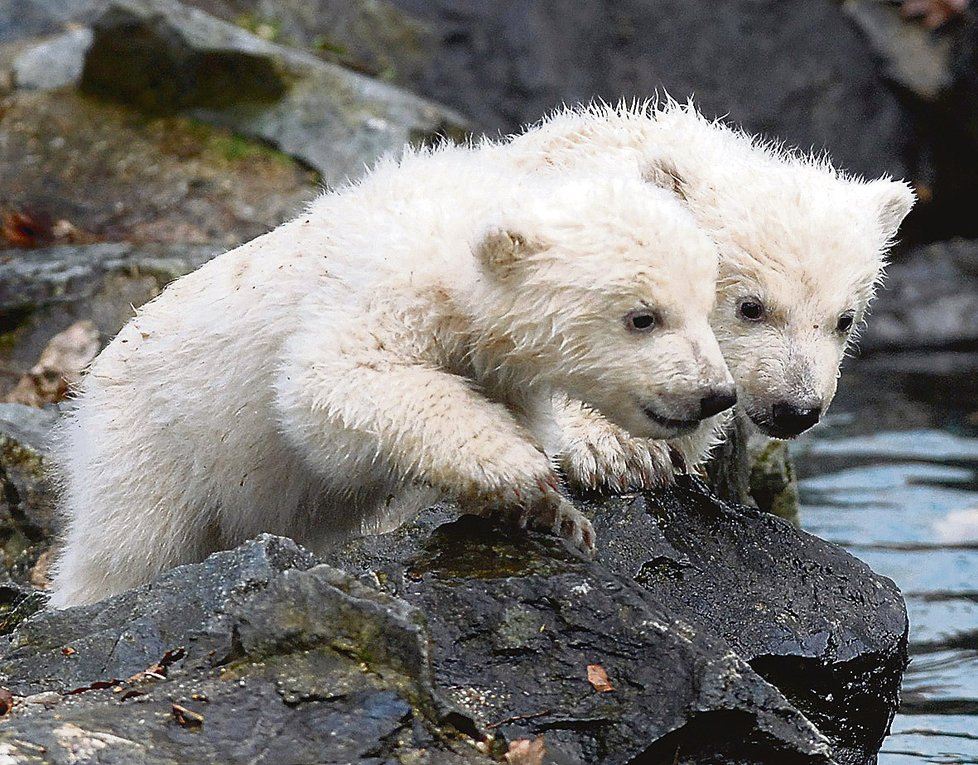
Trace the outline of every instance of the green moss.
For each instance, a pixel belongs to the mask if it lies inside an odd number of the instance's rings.
[[[238,26],[265,40],[272,41],[278,40],[281,34],[281,22],[277,20],[263,18],[251,13],[244,13],[236,18],[234,23]]]

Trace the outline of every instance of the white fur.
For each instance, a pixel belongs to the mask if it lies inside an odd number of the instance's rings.
[[[839,364],[854,334],[835,331],[840,315],[851,311],[859,328],[882,272],[885,254],[915,198],[905,183],[884,179],[867,182],[835,170],[827,160],[769,144],[698,114],[692,105],[670,102],[564,109],[505,143],[485,142],[480,150],[515,172],[558,174],[574,171],[642,179],[674,192],[718,246],[721,258],[716,307],[711,322],[737,385],[739,406],[762,431],[781,436],[771,414],[777,403],[824,411],[834,397]],[[583,486],[657,485],[673,469],[665,445],[631,444],[615,430],[573,404],[561,407],[565,431],[576,433],[576,445],[564,453],[572,463],[564,467]],[[724,416],[705,421],[697,433],[671,444],[688,464],[702,462],[725,422]],[[757,298],[768,308],[762,320],[750,323],[738,315],[738,305],[746,298]],[[605,471],[595,466],[594,452],[598,454]],[[648,482],[650,456],[656,463]]]
[[[447,148],[383,163],[361,183],[317,199],[306,214],[224,255],[176,282],[138,312],[94,362],[62,431],[63,505],[70,523],[53,582],[52,606],[63,607],[97,600],[264,531],[287,535],[315,548],[396,521],[437,496],[452,497],[474,512],[501,514],[519,524],[549,528],[588,550],[594,543],[590,525],[559,493],[547,448],[561,449],[549,402],[557,394],[585,402],[636,436],[661,439],[676,434],[645,417],[643,406],[676,419],[693,417],[703,392],[732,383],[707,320],[714,303],[717,254],[713,245],[671,195],[635,179],[515,178],[477,151]],[[661,323],[653,334],[629,333],[622,318],[644,303],[655,306]]]

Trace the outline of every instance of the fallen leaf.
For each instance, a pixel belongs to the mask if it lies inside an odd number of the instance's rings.
[[[970,0],[904,0],[901,6],[901,14],[907,19],[921,19],[924,26],[930,29],[936,29],[954,18],[963,15],[967,10]]]
[[[61,649],[61,652],[64,656],[69,657],[75,655],[77,652],[77,650],[70,646],[66,646]]]
[[[509,743],[508,751],[504,756],[505,761],[511,765],[542,765],[546,751],[543,735],[535,739],[517,739]]]
[[[591,664],[587,666],[587,679],[596,691],[604,693],[614,691],[614,687],[611,682],[606,672],[602,666],[598,664]]]
[[[175,703],[171,703],[171,711],[176,722],[183,727],[192,728],[198,728],[202,726],[204,721],[204,716],[201,714]]]
[[[14,702],[12,693],[6,688],[0,686],[0,716],[4,716],[12,709]]]
[[[12,246],[25,248],[34,247],[49,243],[52,239],[52,223],[49,215],[39,212],[22,209],[20,210],[7,210],[0,212],[0,239],[6,240]]]

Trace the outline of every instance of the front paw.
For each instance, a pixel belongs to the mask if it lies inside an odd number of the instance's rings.
[[[677,452],[664,441],[634,438],[619,428],[609,428],[593,434],[590,438],[576,441],[570,444],[558,458],[558,463],[570,487],[577,491],[592,491],[609,490],[615,492],[660,488],[671,483],[678,472],[684,472],[685,466],[676,462]]]
[[[514,526],[545,531],[564,539],[593,558],[595,551],[595,533],[591,523],[574,505],[559,493],[555,476],[550,475],[523,489],[515,488],[484,497],[478,502],[465,502],[466,509],[481,515],[497,517]]]

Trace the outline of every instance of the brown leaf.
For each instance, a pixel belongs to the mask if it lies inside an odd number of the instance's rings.
[[[543,735],[535,739],[517,739],[509,743],[508,751],[504,756],[505,761],[510,765],[542,765],[546,751]]]
[[[203,715],[173,702],[171,706],[171,711],[176,722],[183,727],[192,728],[198,728],[203,725],[204,719]]]
[[[19,210],[8,210],[0,211],[0,240],[6,240],[11,246],[26,248],[39,246],[49,243],[52,239],[52,223],[49,215],[40,212],[23,209]]]
[[[602,693],[614,691],[614,687],[611,682],[606,672],[602,666],[598,664],[591,664],[587,666],[587,678],[589,682],[595,690]]]
[[[99,349],[99,332],[91,320],[80,320],[51,338],[43,350],[38,361],[7,396],[8,402],[40,407],[63,399],[71,386],[79,381],[83,370],[97,354]]]
[[[70,646],[66,646],[61,649],[61,652],[64,656],[69,657],[75,655],[77,652],[77,650]]]
[[[4,716],[13,708],[14,702],[12,693],[6,687],[0,687],[0,716]]]

